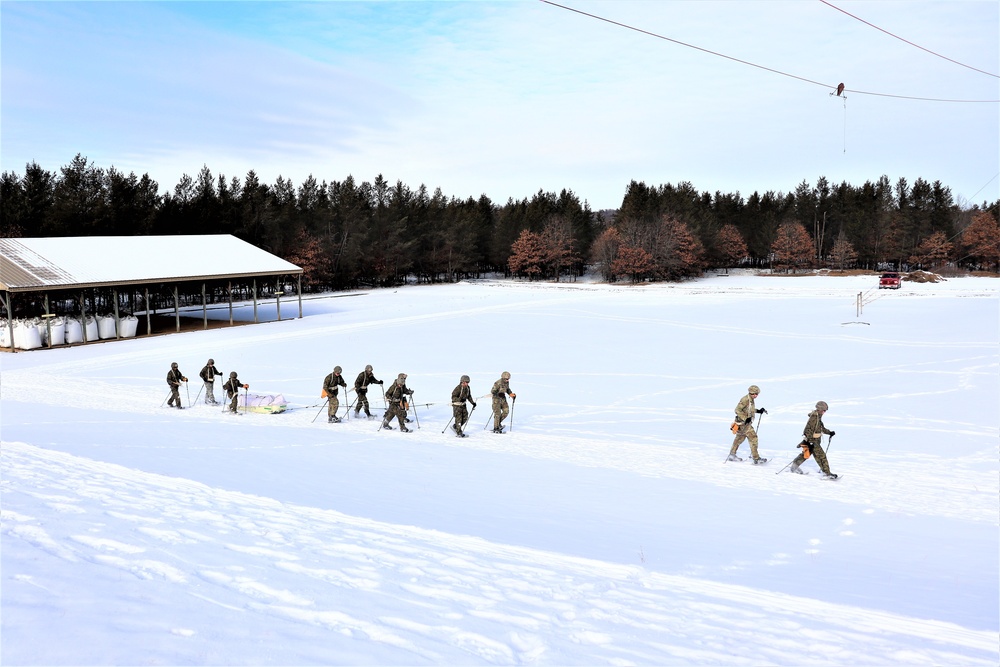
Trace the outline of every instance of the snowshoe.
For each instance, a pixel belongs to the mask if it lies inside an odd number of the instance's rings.
[[[762,465],[767,463],[769,459],[762,457],[757,458],[753,459],[753,464],[756,465]]]
[[[382,428],[388,430],[393,430],[393,427],[390,425],[386,423],[383,423]]]
[[[464,438],[468,437],[468,435],[462,432],[457,432],[455,437]]]
[[[838,479],[839,475],[832,473],[824,473],[821,477],[822,479],[834,481]]]
[[[400,427],[400,431],[406,433],[411,432],[410,428],[409,430],[405,425],[401,426]]]
[[[727,461],[734,462],[741,462],[744,460],[743,459],[735,454],[730,454],[727,459]]]
[[[801,470],[799,466],[795,465],[794,465],[789,468],[790,472],[803,475],[808,474],[807,472]]]

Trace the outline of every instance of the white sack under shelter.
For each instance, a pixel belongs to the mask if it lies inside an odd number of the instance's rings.
[[[182,331],[182,313],[188,329],[200,314],[202,328],[210,328],[208,309],[215,311],[214,325],[226,323],[217,310],[228,308],[228,325],[234,325],[234,302],[253,305],[253,323],[259,322],[258,306],[263,299],[275,303],[280,321],[282,297],[298,299],[298,317],[302,318],[301,268],[232,235],[177,235],[169,236],[104,236],[28,238],[0,238],[0,348],[10,351]]]

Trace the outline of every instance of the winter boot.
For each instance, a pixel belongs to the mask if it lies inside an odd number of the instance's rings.
[[[838,475],[831,472],[824,472],[823,474],[824,478],[827,478],[833,480],[838,478]]]
[[[767,458],[760,457],[753,459],[753,465],[758,465],[766,463],[768,460]]]
[[[389,430],[393,430],[393,427],[386,422],[383,422],[382,427],[384,429]]]
[[[806,474],[805,472],[801,471],[799,465],[794,464],[793,463],[789,469],[790,472],[800,474]]]
[[[743,460],[742,458],[738,456],[734,453],[730,453],[727,459],[727,461],[734,462],[742,462]]]
[[[401,426],[400,427],[401,432],[407,433],[410,432],[410,428],[409,430],[405,425]]]

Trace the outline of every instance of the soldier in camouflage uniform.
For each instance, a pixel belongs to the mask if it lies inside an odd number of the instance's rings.
[[[342,420],[336,415],[339,409],[338,387],[342,386],[346,388],[346,383],[341,375],[342,369],[340,366],[335,366],[334,370],[324,378],[323,387],[328,399],[328,423],[338,423]]]
[[[214,359],[210,358],[199,374],[204,383],[205,391],[205,403],[211,405],[217,405],[218,403],[215,398],[214,393],[214,387],[215,377],[218,376],[221,378],[222,374],[215,365]]]
[[[476,403],[472,396],[471,389],[469,385],[470,379],[468,375],[462,375],[458,386],[456,386],[451,395],[451,402],[453,407],[454,423],[452,427],[458,437],[467,437],[463,430],[464,426],[468,420],[469,414],[466,405],[466,401],[470,402],[475,409]]]
[[[810,456],[814,457],[824,476],[834,479],[838,476],[832,473],[825,453],[821,446],[822,435],[827,434],[833,437],[836,431],[828,430],[823,423],[822,418],[828,408],[828,404],[823,401],[818,401],[815,410],[809,413],[809,417],[803,433],[803,440],[799,447],[803,449],[791,464],[790,471],[795,473],[804,474],[800,469],[800,465]]]
[[[400,373],[393,385],[386,392],[386,399],[388,403],[388,408],[383,418],[382,428],[390,430],[393,428],[389,423],[393,417],[397,418],[401,432],[410,432],[405,424],[407,411],[407,397],[411,396],[414,392],[406,387],[405,381],[408,376],[404,373]]]
[[[516,400],[516,394],[511,391],[509,387],[509,380],[511,376],[509,372],[505,371],[501,374],[501,378],[495,382],[491,390],[494,421],[493,433],[503,433],[503,428],[502,421],[508,416],[509,412],[506,396],[510,396],[512,400]]]
[[[187,379],[179,369],[177,361],[171,364],[171,369],[166,376],[166,380],[170,388],[170,396],[167,405],[179,409],[183,409],[182,400],[179,394],[179,389],[181,382],[187,382]]]
[[[229,380],[223,385],[223,389],[231,400],[229,407],[229,412],[238,414],[238,407],[239,389],[242,388],[248,391],[249,385],[241,382],[238,378],[237,373],[234,371],[230,373]]]
[[[744,440],[749,440],[752,457],[754,464],[766,463],[767,459],[759,457],[758,446],[758,438],[752,423],[754,414],[767,414],[766,408],[756,408],[755,401],[760,392],[758,385],[751,385],[748,389],[748,393],[740,400],[735,408],[735,417],[734,422],[738,427],[735,433],[735,437],[727,461],[742,461],[743,459],[737,455],[737,450]]]
[[[370,365],[366,365],[365,370],[359,375],[355,381],[354,386],[357,396],[354,414],[358,418],[361,409],[363,408],[367,417],[372,418],[367,397],[368,385],[373,384],[383,385],[383,381],[377,379],[373,374],[373,367]]]

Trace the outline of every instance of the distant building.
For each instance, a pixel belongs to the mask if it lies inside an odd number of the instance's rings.
[[[208,307],[229,303],[229,325],[233,324],[233,301],[253,301],[254,323],[258,322],[258,304],[261,299],[276,299],[279,320],[281,297],[290,291],[298,300],[298,317],[302,317],[301,280],[303,269],[231,235],[180,235],[171,236],[0,238],[0,328],[0,347],[25,349],[94,340],[96,320],[101,320],[97,338],[118,338],[138,335],[140,316],[145,316],[145,335],[153,334],[153,320],[162,321],[163,313],[173,314],[175,332],[181,330],[181,308],[189,318],[200,310],[204,328],[209,328]],[[53,333],[52,324],[58,322],[75,330],[75,321],[82,329],[82,340],[74,340],[66,331]],[[36,343],[33,325],[40,340]]]

